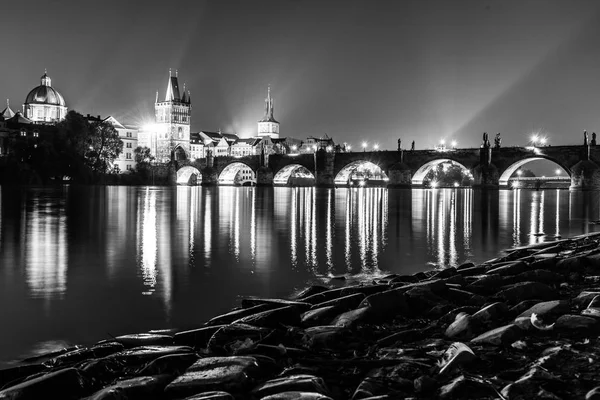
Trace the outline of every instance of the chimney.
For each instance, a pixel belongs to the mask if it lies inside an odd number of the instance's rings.
[[[98,116],[98,120],[100,121],[101,120],[101,116],[99,114]]]

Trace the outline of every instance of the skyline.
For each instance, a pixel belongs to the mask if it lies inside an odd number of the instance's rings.
[[[583,130],[600,131],[600,120],[593,97],[600,89],[594,68],[600,57],[594,52],[600,7],[590,0],[573,3],[532,1],[516,3],[466,1],[450,4],[430,1],[370,5],[366,2],[261,1],[257,2],[179,2],[165,10],[165,6],[156,2],[125,4],[108,1],[90,12],[73,1],[33,2],[44,12],[30,13],[25,5],[7,4],[4,15],[13,16],[0,27],[5,32],[19,32],[17,39],[7,44],[4,52],[10,55],[0,68],[3,77],[2,96],[10,99],[13,110],[20,109],[28,91],[39,84],[39,78],[47,68],[55,86],[65,97],[68,107],[84,114],[113,116],[122,122],[142,124],[153,119],[154,95],[164,96],[169,69],[178,70],[181,86],[185,83],[192,96],[192,130],[235,132],[244,138],[256,135],[256,123],[263,116],[267,85],[271,85],[282,136],[300,137],[329,135],[337,142],[348,142],[356,146],[363,141],[394,149],[399,137],[406,147],[415,139],[417,148],[434,147],[441,139],[457,141],[459,147],[479,147],[482,132],[501,132],[504,146],[525,145],[533,132],[542,131],[552,144],[580,144]],[[42,36],[49,45],[38,45]],[[40,27],[48,29],[40,37]]]

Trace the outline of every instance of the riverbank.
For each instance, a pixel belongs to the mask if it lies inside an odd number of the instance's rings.
[[[41,398],[51,393],[63,399],[317,399],[418,398],[503,399],[535,398],[556,399],[599,398],[598,380],[600,349],[600,234],[596,233],[507,251],[502,257],[477,265],[470,263],[453,268],[410,275],[391,275],[366,284],[351,284],[333,289],[323,286],[311,286],[291,299],[245,298],[240,308],[214,318],[196,329],[186,331],[158,331],[122,336],[87,347],[73,348],[26,360],[0,372],[0,398],[20,399]]]

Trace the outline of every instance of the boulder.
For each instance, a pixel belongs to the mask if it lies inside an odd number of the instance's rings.
[[[390,345],[397,343],[401,343],[403,344],[413,342],[423,338],[423,330],[419,329],[407,329],[409,330],[404,330],[392,334],[378,340],[377,342],[378,346],[384,347]]]
[[[539,317],[543,319],[547,317],[557,317],[564,314],[568,313],[570,310],[570,305],[568,301],[562,300],[554,300],[552,301],[540,302],[534,305],[528,309],[519,314],[516,318],[523,317],[528,318],[535,313]]]
[[[473,326],[472,317],[465,313],[459,313],[456,317],[454,322],[447,328],[445,332],[445,336],[451,339],[470,339],[473,335]]]
[[[300,375],[295,375],[278,378],[268,381],[255,388],[252,392],[257,397],[262,398],[265,396],[271,395],[283,392],[291,392],[289,391],[303,392],[318,393],[323,395],[327,395],[328,391],[322,378],[311,375],[304,374]]]
[[[371,308],[367,306],[368,307],[363,307],[353,310],[348,311],[339,315],[332,320],[331,325],[336,326],[349,328],[359,323],[363,322],[369,318],[371,314]]]
[[[499,302],[495,302],[483,308],[472,315],[472,319],[479,327],[484,328],[488,328],[499,326],[506,317],[508,313],[508,308],[505,303]]]
[[[452,276],[457,274],[457,269],[453,267],[448,267],[450,268],[445,268],[437,272],[428,279],[444,279]]]
[[[143,376],[120,380],[109,386],[104,388],[87,398],[87,400],[114,400],[116,393],[118,399],[128,399],[155,398],[161,395],[165,387],[173,379],[168,375],[162,375],[158,376]]]
[[[195,353],[185,353],[183,354],[173,354],[160,357],[150,362],[141,369],[138,373],[138,375],[145,376],[149,376],[167,374],[179,374],[183,372],[199,358]]]
[[[466,290],[472,291],[472,292],[480,294],[490,294],[495,293],[498,287],[502,286],[504,282],[504,277],[497,274],[489,275],[477,276],[475,280],[466,286]]]
[[[462,366],[469,363],[473,361],[477,358],[473,352],[468,346],[463,343],[459,342],[454,342],[445,352],[442,361],[439,363],[440,369],[439,373],[443,375],[449,373],[457,367]]]
[[[590,317],[599,318],[600,318],[600,295],[594,297],[586,309],[584,309],[581,313],[581,315]]]
[[[329,306],[334,306],[340,311],[344,311],[356,308],[362,302],[365,297],[365,295],[361,293],[356,293],[350,295],[337,298],[313,305],[310,309],[315,309],[324,307]]]
[[[165,390],[165,394],[171,397],[181,397],[196,394],[204,391],[219,390],[223,390],[229,392],[241,392],[247,390],[254,382],[254,378],[258,375],[259,371],[258,365],[256,359],[252,357],[213,357],[203,358],[197,361],[188,368],[185,373],[166,386]]]
[[[507,276],[516,275],[520,274],[524,272],[529,268],[528,264],[522,261],[516,261],[499,266],[495,266],[486,272],[489,275],[494,275]]]
[[[208,342],[214,333],[226,325],[213,325],[195,329],[179,332],[174,335],[174,343],[177,345],[182,345],[200,348],[203,348],[207,346]]]
[[[307,311],[301,315],[301,322],[302,326],[307,327],[317,326],[329,323],[335,316],[339,314],[339,309],[335,306],[326,306],[324,307],[318,308]]]
[[[294,296],[293,295],[294,300],[299,301],[300,301],[310,296],[327,291],[329,288],[323,286],[313,285],[304,289],[298,293]]]
[[[458,274],[464,277],[468,277],[473,276],[484,274],[486,272],[486,268],[483,266],[472,266],[472,267],[461,269],[458,270]]]
[[[489,398],[496,395],[495,391],[491,385],[484,383],[478,380],[460,375],[439,389],[438,396],[439,399],[478,399]]]
[[[80,372],[74,368],[67,368],[45,374],[4,389],[0,391],[0,399],[15,400],[38,399],[48,398],[48,394],[60,394],[60,399],[78,399],[86,395],[88,385]]]
[[[554,328],[558,330],[578,330],[585,331],[596,327],[598,322],[597,319],[585,316],[577,315],[573,315],[568,314],[560,316],[556,321]]]
[[[515,304],[524,300],[530,299],[553,300],[558,296],[555,290],[544,284],[539,282],[522,282],[504,287],[495,295],[498,297],[504,299],[507,303]]]
[[[173,345],[173,336],[169,335],[157,334],[142,333],[140,334],[132,334],[119,336],[113,339],[114,341],[122,344],[125,348],[129,348],[143,346],[166,345]]]
[[[274,328],[280,327],[283,325],[300,327],[301,321],[300,312],[298,308],[294,306],[285,306],[282,307],[260,312],[259,313],[247,316],[233,322],[233,324],[246,324],[259,327]]]
[[[310,348],[316,348],[334,346],[341,346],[340,339],[345,331],[344,328],[337,326],[318,326],[305,329],[304,334],[303,341],[306,346]]]
[[[273,306],[273,308],[277,308],[286,306],[290,306],[297,307],[301,311],[305,311],[310,308],[310,304],[305,302],[296,301],[280,299],[273,298],[275,299],[253,297],[249,297],[242,300],[242,308],[250,308],[255,306],[264,304]]]
[[[251,307],[234,310],[228,313],[217,316],[208,321],[205,325],[211,326],[228,324],[238,319],[264,311],[275,308],[281,307],[281,304],[265,303]]]
[[[600,291],[582,291],[577,297],[573,299],[573,303],[577,305],[578,307],[583,308],[587,307],[594,297],[600,295]]]
[[[599,386],[597,387],[596,387],[587,392],[585,399],[586,400],[600,400],[600,386]]]
[[[391,315],[404,315],[408,313],[408,304],[404,295],[405,290],[401,289],[393,289],[370,295],[363,300],[360,304],[360,307],[369,306],[372,310],[373,317],[379,317],[384,318]]]
[[[261,400],[334,400],[330,397],[326,396],[319,393],[309,392],[290,391],[286,392],[283,392],[267,396],[262,398]]]
[[[245,324],[233,324],[224,326],[215,332],[210,339],[207,345],[207,347],[211,352],[219,354],[234,352],[239,347],[240,343],[246,342],[250,344],[258,342],[267,336],[273,330],[266,328],[253,326]]]
[[[470,342],[474,344],[488,344],[497,346],[508,345],[515,341],[520,335],[521,331],[515,324],[510,324],[486,332],[472,339]]]

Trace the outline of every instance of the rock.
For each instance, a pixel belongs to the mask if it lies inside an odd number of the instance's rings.
[[[455,321],[447,328],[445,332],[445,336],[452,339],[470,339],[473,335],[473,324],[471,320],[471,316],[465,313],[459,313],[456,317]]]
[[[573,315],[567,314],[563,315],[557,319],[555,324],[554,329],[559,330],[586,330],[591,329],[596,327],[598,321],[594,318],[578,315]]]
[[[444,279],[452,276],[457,274],[457,269],[453,267],[449,267],[451,268],[445,268],[437,272],[428,279]]]
[[[389,285],[381,284],[383,285],[353,286],[333,289],[304,298],[302,301],[310,304],[314,306],[315,305],[325,303],[329,301],[354,294],[362,294],[366,296],[389,289]]]
[[[456,306],[452,304],[440,304],[433,307],[428,311],[427,316],[434,319],[437,319],[441,317],[446,315],[455,309]],[[451,320],[449,322],[453,321],[455,316],[453,316]]]
[[[565,273],[580,272],[582,271],[585,264],[585,258],[581,256],[573,256],[575,257],[570,257],[559,260],[556,264],[556,270],[561,273]]]
[[[281,344],[276,346],[272,345],[268,345],[258,344],[251,354],[254,355],[259,354],[274,358],[288,357],[295,358],[306,354],[306,350],[297,348],[287,347]]]
[[[125,348],[122,344],[114,342],[101,343],[90,348],[80,348],[60,355],[43,363],[43,364],[54,368],[61,367],[70,366],[78,362],[89,359],[105,357],[123,350]]]
[[[122,344],[125,348],[129,348],[143,346],[148,346],[173,345],[173,336],[169,335],[157,334],[152,334],[142,333],[140,334],[132,334],[119,336],[113,339],[115,341]]]
[[[476,280],[466,286],[466,289],[475,293],[482,294],[488,294],[495,293],[498,287],[502,286],[504,281],[504,277],[496,274],[494,275],[485,275],[477,277]]]
[[[357,309],[348,311],[337,316],[331,323],[331,325],[336,326],[349,328],[359,323],[363,322],[369,318],[371,314],[371,307],[362,307]]]
[[[257,327],[245,324],[232,324],[224,326],[215,332],[208,342],[207,347],[211,352],[220,354],[233,352],[239,348],[240,343],[244,342],[250,344],[258,342],[267,336],[271,331],[269,328]]]
[[[308,287],[301,291],[296,295],[294,297],[295,301],[299,301],[313,295],[324,292],[330,289],[326,288],[328,287],[314,285]]]
[[[530,270],[514,276],[514,282],[524,282],[528,281],[535,282],[539,282],[547,284],[556,284],[564,281],[563,276],[554,272],[542,269],[537,269],[533,270]]]
[[[533,368],[516,381],[504,387],[500,393],[507,399],[538,399],[537,395],[540,390],[540,385],[546,382],[551,381],[557,382],[559,378],[539,368]]]
[[[464,290],[457,289],[453,288],[448,288],[444,296],[447,299],[454,303],[464,304],[469,303],[472,298],[474,293]],[[474,303],[470,305],[475,305]]]
[[[85,379],[77,369],[73,368],[67,368],[46,374],[40,376],[6,388],[0,391],[0,399],[14,400],[37,399],[41,399],[48,398],[49,394],[60,394],[60,399],[78,399],[86,395],[88,385]]]
[[[477,399],[488,398],[487,396],[495,395],[495,392],[491,386],[477,380],[460,375],[439,389],[439,399]]]
[[[582,311],[581,315],[590,317],[599,318],[600,318],[600,296],[595,296],[590,303],[587,308]]]
[[[399,289],[393,289],[370,295],[367,297],[360,303],[360,307],[369,306],[372,310],[372,314],[376,317],[384,318],[391,315],[404,315],[408,313],[408,304],[404,295],[405,290],[401,288]]]
[[[155,398],[161,394],[166,386],[172,379],[169,375],[163,375],[161,376],[144,376],[117,381],[113,384],[88,397],[87,400],[111,400],[115,398],[115,393],[119,399]]]
[[[401,276],[397,276],[389,281],[389,285],[396,284],[400,284],[415,283],[419,281],[419,279],[413,275],[399,275]]]
[[[364,399],[393,393],[396,398],[403,398],[400,393],[408,393],[414,390],[414,379],[423,374],[421,370],[405,363],[394,367],[377,368],[370,371],[354,392],[352,399]]]
[[[262,398],[261,400],[332,400],[332,398],[318,393],[292,391],[288,391],[267,396]]]
[[[443,358],[439,364],[441,368],[439,372],[442,375],[450,372],[457,367],[467,364],[473,361],[477,358],[473,352],[468,346],[463,343],[459,342],[455,342],[444,352]]]
[[[499,266],[495,266],[486,273],[489,275],[494,275],[496,274],[502,276],[507,276],[516,275],[520,274],[524,272],[529,268],[527,263],[520,261],[512,262]]]
[[[300,312],[298,308],[294,306],[286,306],[282,307],[260,312],[259,313],[247,316],[233,322],[233,324],[246,324],[259,327],[273,328],[277,328],[283,325],[296,326],[296,327],[300,326],[301,322]]]
[[[310,309],[315,309],[328,306],[334,306],[340,311],[344,311],[356,308],[362,302],[365,297],[365,295],[361,293],[358,293],[334,299],[313,305]]]
[[[174,343],[177,345],[182,345],[200,348],[204,348],[207,346],[208,342],[214,333],[226,325],[212,325],[196,329],[179,332],[174,335]]]
[[[433,391],[437,388],[437,381],[427,375],[422,375],[414,380],[414,384],[415,392],[421,394],[425,394],[429,393]]]
[[[211,326],[218,325],[223,325],[231,323],[234,321],[247,316],[271,309],[281,307],[281,304],[265,303],[263,304],[259,304],[255,306],[231,311],[231,312],[215,317],[208,321],[205,325]]]
[[[489,344],[497,346],[508,345],[515,341],[520,335],[520,330],[515,324],[510,324],[486,332],[472,339],[470,342],[474,344]]]
[[[528,309],[519,314],[517,318],[530,318],[532,314],[536,314],[540,318],[544,319],[548,317],[557,317],[566,313],[570,312],[570,306],[568,301],[562,300],[552,300],[554,301],[541,302],[534,305]]]
[[[426,288],[437,294],[443,293],[446,289],[445,282],[439,279],[433,279],[431,280],[427,280],[414,283],[406,284],[398,286],[394,285],[393,284],[393,288],[402,291],[407,292],[415,288]]]
[[[444,324],[449,324],[453,322],[456,318],[456,317],[459,313],[463,313],[470,314],[475,313],[479,311],[479,307],[473,306],[464,306],[456,308],[455,308],[444,315],[440,318],[439,319],[440,322]]]
[[[466,277],[484,274],[486,272],[486,268],[483,266],[472,266],[472,267],[461,269],[458,270],[458,274],[464,277]]]
[[[144,376],[148,376],[166,374],[178,374],[183,372],[199,358],[195,353],[185,353],[183,354],[173,354],[160,357],[150,362],[139,371],[138,375]]]
[[[509,313],[510,315],[515,317],[515,318],[523,312],[534,306],[534,305],[539,303],[543,301],[536,299],[529,299],[531,300],[526,300],[522,301],[510,308]]]
[[[457,271],[459,271],[470,268],[474,267],[476,265],[472,262],[465,262],[457,267]]]
[[[433,292],[430,286],[418,286],[412,288],[405,293],[409,309],[412,315],[421,315],[427,312],[434,307],[438,305],[443,304],[447,301]]]
[[[483,308],[472,315],[472,319],[477,323],[479,327],[489,328],[500,325],[507,315],[508,313],[508,308],[505,303],[499,302],[495,302]]]
[[[505,300],[509,303],[514,304],[523,300],[532,299],[550,300],[554,299],[558,296],[556,292],[545,284],[537,282],[521,282],[502,288],[497,294],[497,296]]]
[[[554,255],[548,257],[536,257],[534,261],[529,266],[531,270],[541,269],[553,271],[556,271],[557,261],[558,263],[558,258]]]
[[[147,362],[162,356],[173,354],[178,354],[193,353],[193,348],[186,346],[142,346],[144,347],[139,347],[113,354],[106,358],[113,359],[120,363],[131,365]]]
[[[335,306],[327,306],[323,307],[314,309],[307,311],[301,315],[301,324],[305,327],[309,327],[321,325],[329,323],[335,316],[339,314],[339,309]]]
[[[210,392],[205,392],[194,395],[190,397],[187,397],[183,400],[234,400],[234,397],[230,394],[226,392],[220,391],[208,391]]]
[[[573,298],[573,303],[580,307],[587,307],[594,297],[600,295],[600,291],[582,291],[574,300]]]
[[[423,335],[423,331],[420,329],[411,329],[407,330],[404,330],[385,337],[377,341],[378,346],[384,347],[392,344],[399,343],[403,344],[413,342],[421,339]]]
[[[253,390],[252,393],[261,398],[265,396],[276,394],[282,392],[291,392],[289,391],[318,393],[323,395],[327,395],[328,391],[322,378],[311,375],[302,374],[304,375],[295,375],[278,378],[268,381],[260,385]]]
[[[316,327],[312,327],[305,330],[304,333],[303,341],[306,346],[310,348],[319,347],[327,347],[333,345],[340,346],[339,340],[341,336],[344,331],[344,328],[337,326],[320,326]]]
[[[585,400],[600,400],[600,386],[599,386],[590,390],[586,395]]]
[[[242,300],[242,308],[250,308],[258,305],[265,304],[269,305],[276,306],[276,308],[287,306],[291,306],[296,307],[302,312],[307,310],[310,308],[310,304],[303,301],[303,302],[289,300],[279,299],[270,299],[266,298],[250,297]]]
[[[258,365],[256,359],[252,357],[213,357],[203,358],[197,361],[187,369],[185,373],[166,386],[164,393],[171,397],[178,397],[187,396],[205,391],[216,390],[223,390],[229,392],[240,392],[248,389],[254,382],[254,378],[258,375],[259,371]]]

